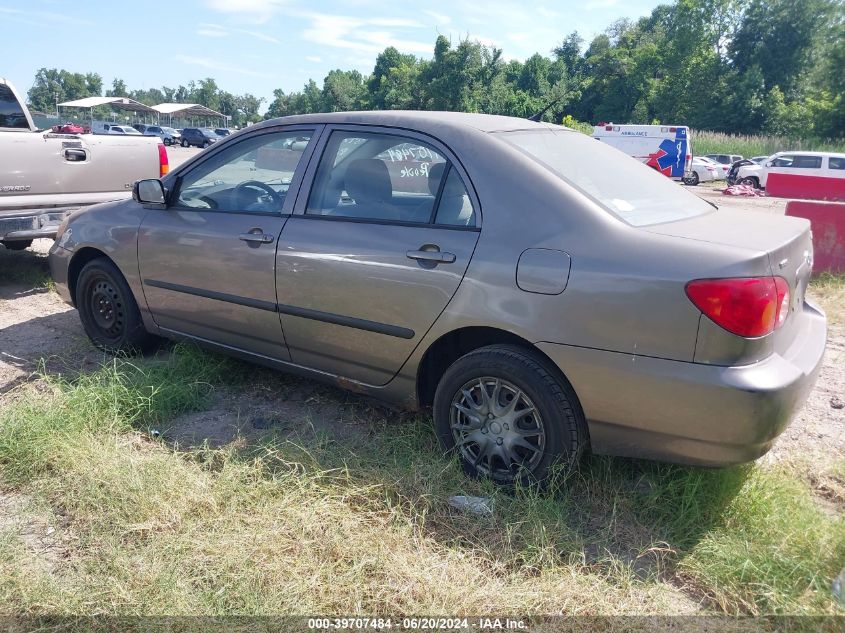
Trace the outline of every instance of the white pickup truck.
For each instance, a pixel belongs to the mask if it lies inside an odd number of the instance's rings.
[[[158,137],[76,134],[61,134],[36,128],[29,112],[12,84],[0,77],[0,197],[0,243],[12,250],[26,249],[35,238],[54,238],[58,226],[65,215],[81,207],[130,197],[135,180],[161,177],[168,171],[169,165],[166,149]]]

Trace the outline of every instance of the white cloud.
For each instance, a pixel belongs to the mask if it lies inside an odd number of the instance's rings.
[[[38,10],[24,10],[7,7],[0,7],[0,14],[6,15],[8,19],[19,22],[29,24],[39,24],[51,26],[63,25],[68,26],[89,26],[94,24],[90,20],[71,15],[48,11]]]
[[[320,63],[322,62],[322,58],[318,56],[307,56],[305,59],[308,61],[316,63]]]
[[[172,58],[176,61],[189,65],[197,66],[220,72],[227,72],[257,77],[269,77],[272,75],[251,69],[232,65],[209,58],[205,57],[198,57],[183,55],[177,55]]]
[[[221,37],[227,37],[228,33],[224,31],[211,29],[201,29],[196,30],[197,35],[208,37],[220,38]]]
[[[223,13],[237,14],[239,17],[259,23],[266,22],[286,4],[286,0],[206,0],[206,4],[211,10]]]
[[[452,23],[452,18],[449,16],[429,10],[424,10],[423,13],[429,16],[434,19],[437,24],[446,25]]]
[[[295,14],[310,21],[310,26],[301,33],[304,40],[327,46],[365,53],[381,53],[386,47],[393,46],[400,50],[421,53],[431,53],[432,44],[406,39],[398,31],[422,27],[418,21],[400,18],[357,18],[343,15],[303,12]],[[368,31],[367,27],[383,27]]]
[[[588,10],[600,9],[609,8],[613,7],[617,5],[619,0],[592,0],[585,5],[585,9]]]
[[[276,44],[281,42],[276,38],[261,32],[238,28],[228,28],[221,25],[210,23],[200,23],[200,29],[196,31],[198,35],[208,37],[226,37],[230,34],[241,34],[256,39]]]

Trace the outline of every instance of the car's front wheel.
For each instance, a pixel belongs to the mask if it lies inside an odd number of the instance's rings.
[[[760,184],[758,178],[754,177],[745,177],[740,180],[739,183],[740,184],[750,185],[756,189],[760,189]]]
[[[181,142],[181,146],[184,148],[190,147],[189,146],[189,142],[185,139],[184,138]]]
[[[157,343],[158,338],[148,333],[144,327],[136,301],[124,277],[112,262],[104,258],[98,258],[87,263],[80,272],[75,293],[76,303],[84,330],[94,344],[101,349],[110,353],[135,353],[152,348]]]
[[[168,138],[164,138],[163,142],[165,146],[168,146],[172,145],[172,140]]]
[[[434,400],[434,422],[439,439],[445,450],[458,456],[465,471],[472,476],[488,478],[499,484],[528,484],[546,479],[555,463],[568,468],[576,465],[587,444],[586,424],[572,388],[538,357],[529,351],[516,346],[493,345],[470,352],[453,363],[439,381]]]

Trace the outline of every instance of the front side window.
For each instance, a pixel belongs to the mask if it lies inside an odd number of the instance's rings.
[[[772,167],[788,168],[792,167],[795,157],[791,155],[783,155],[779,156],[772,161]]]
[[[203,163],[183,178],[174,206],[186,208],[236,212],[261,213],[280,213],[294,174],[306,146],[312,135],[312,131],[296,131],[260,134],[236,143]],[[291,145],[291,138],[299,139],[300,143]]]
[[[829,168],[833,170],[845,170],[845,157],[829,157]]]
[[[674,181],[609,145],[592,142],[593,138],[574,131],[546,129],[547,130],[504,132],[494,134],[595,201],[601,206],[630,225],[642,226],[680,220],[705,214],[715,210],[708,203],[677,185]]]
[[[475,216],[465,187],[458,173],[451,166],[448,160],[433,147],[419,140],[388,134],[338,131],[332,133],[320,162],[306,209],[307,214],[371,220],[430,223],[437,214],[440,224],[475,226]],[[441,203],[436,214],[434,210],[439,199]],[[452,182],[447,192],[445,185]]]

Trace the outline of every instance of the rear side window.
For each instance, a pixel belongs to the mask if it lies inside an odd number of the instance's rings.
[[[421,141],[391,134],[334,131],[329,139],[320,162],[306,209],[307,214],[349,218],[363,220],[408,222],[422,224],[437,223],[450,226],[475,226],[475,214],[466,188],[460,176],[447,159],[433,147]]]
[[[796,155],[791,166],[792,168],[799,169],[816,169],[821,168],[822,162],[822,156],[816,156]]]
[[[573,131],[548,129],[532,131],[504,132],[495,135],[554,173],[619,218],[632,226],[643,226],[680,220],[712,212],[714,208],[705,201],[690,193],[665,176],[611,146],[596,142],[588,136]]]
[[[829,157],[829,168],[833,170],[845,170],[845,158],[841,157]]]

